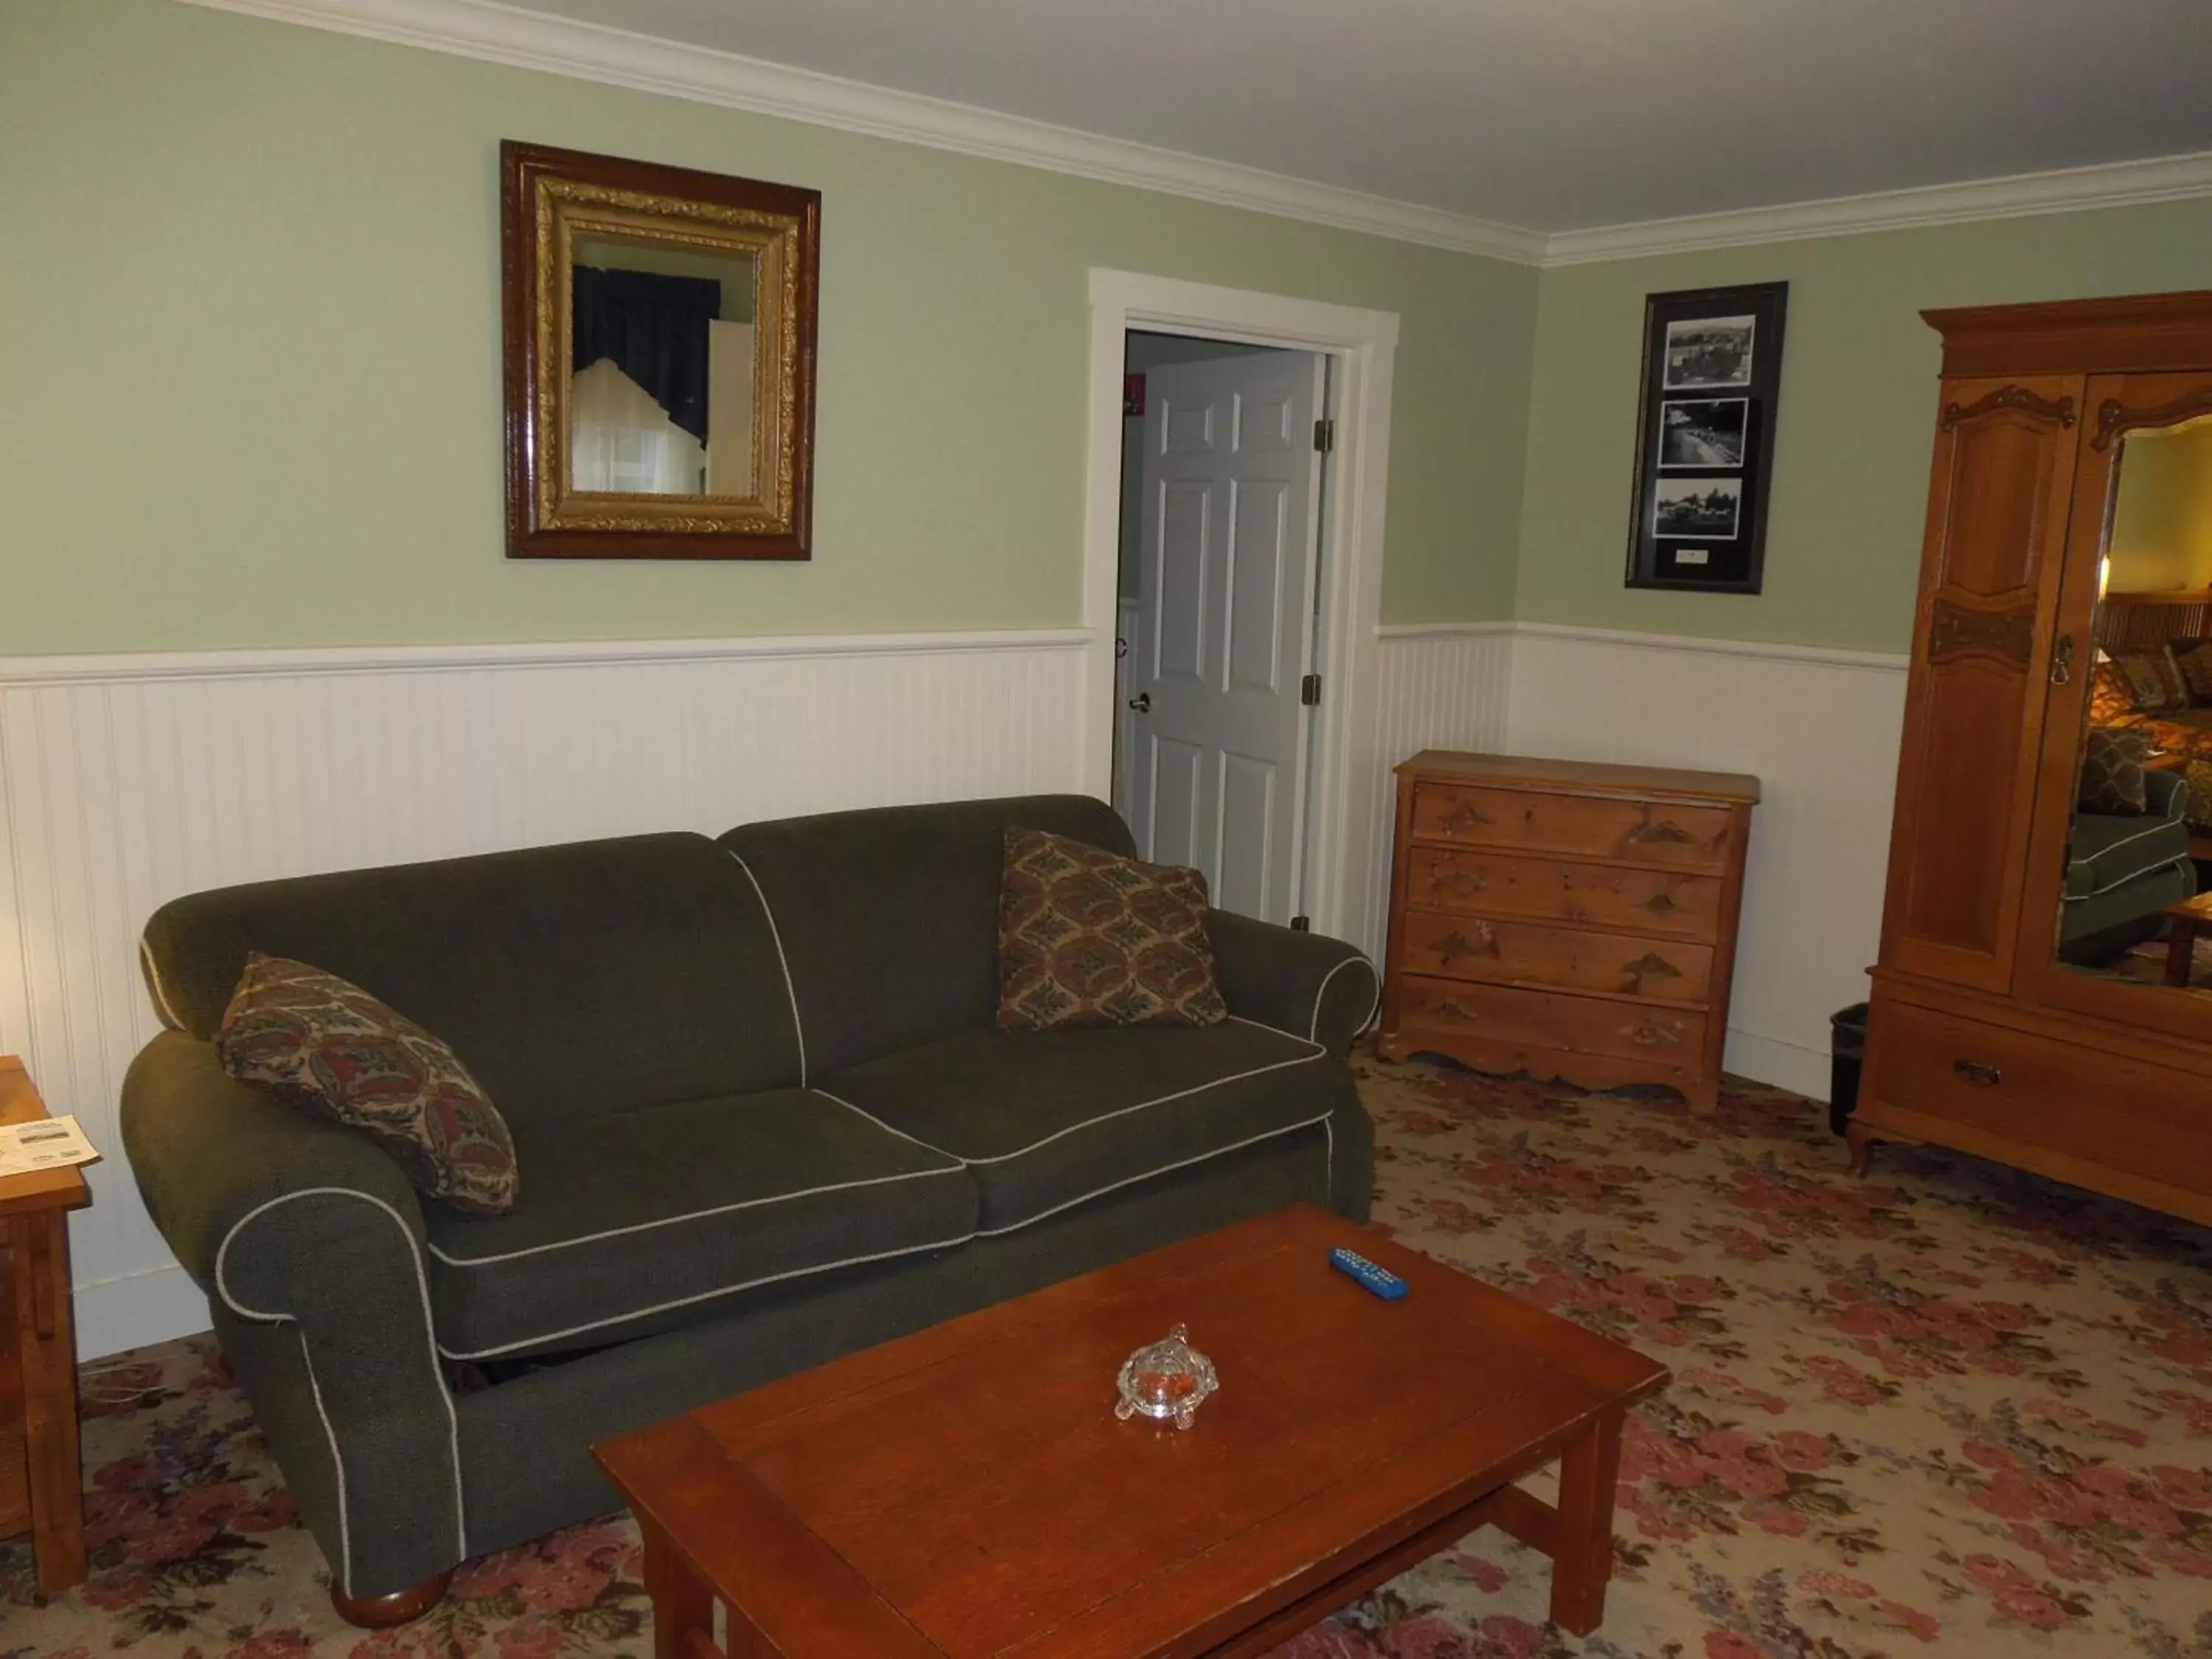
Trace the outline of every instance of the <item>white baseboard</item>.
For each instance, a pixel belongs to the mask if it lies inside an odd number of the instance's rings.
[[[1727,1036],[1723,1067],[1728,1072],[1747,1079],[1792,1091],[1826,1104],[1831,1095],[1830,1054],[1826,1051],[1815,1052],[1801,1044],[1731,1027]]]
[[[204,1294],[180,1267],[172,1266],[124,1277],[76,1285],[74,1297],[79,1359],[82,1362],[210,1329],[209,1305]]]

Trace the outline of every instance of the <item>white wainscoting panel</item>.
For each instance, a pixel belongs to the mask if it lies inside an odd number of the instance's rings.
[[[122,1155],[115,1110],[124,1069],[157,1027],[136,966],[136,936],[150,911],[175,895],[235,882],[671,827],[714,832],[742,821],[854,805],[1080,788],[1084,630],[1018,634],[0,659],[0,1052],[22,1054],[54,1110],[76,1113],[108,1158],[90,1172],[96,1201],[73,1222],[82,1352],[89,1357],[204,1328],[204,1305],[143,1214]],[[1754,830],[1729,1057],[1733,1070],[1816,1095],[1826,1093],[1828,1013],[1860,996],[1875,947],[1904,679],[1898,659],[1493,623],[1381,629],[1373,739],[1382,765],[1370,821],[1381,827],[1369,912],[1382,929],[1395,799],[1388,769],[1425,746],[1486,750],[1751,771],[1766,783]]]
[[[1501,622],[1426,626],[1386,626],[1377,630],[1380,646],[1376,733],[1379,761],[1372,820],[1381,826],[1372,886],[1370,938],[1358,941],[1379,963],[1383,959],[1397,785],[1391,769],[1425,747],[1498,751],[1506,744],[1514,624]]]
[[[52,1110],[76,1114],[106,1158],[89,1172],[95,1202],[72,1221],[81,1351],[86,1358],[205,1327],[205,1306],[147,1218],[127,1171],[116,1119],[119,1087],[130,1059],[158,1028],[138,974],[135,941],[147,915],[171,896],[230,883],[676,827],[714,833],[740,822],[841,807],[1079,788],[1083,630],[963,635],[0,659],[0,1052],[21,1054]]]
[[[1508,743],[1516,753],[1751,773],[1763,780],[1763,799],[1753,817],[1726,1062],[1729,1070],[1825,1100],[1828,1089],[1829,1015],[1867,995],[1865,969],[1876,957],[1905,682],[1903,657],[1584,630],[1522,623],[1514,631]]]

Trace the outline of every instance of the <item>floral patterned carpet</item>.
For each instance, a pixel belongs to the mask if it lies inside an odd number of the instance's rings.
[[[1668,1361],[1674,1383],[1631,1421],[1620,1478],[1616,1571],[1603,1630],[1579,1641],[1544,1623],[1548,1564],[1486,1530],[1283,1647],[1274,1659],[1879,1659],[1926,1651],[2075,1659],[2212,1659],[2212,1232],[1958,1156],[1882,1148],[1869,1180],[1851,1180],[1820,1109],[1777,1091],[1735,1086],[1711,1117],[1674,1102],[1483,1078],[1440,1065],[1359,1063],[1380,1130],[1377,1217],[1410,1243]],[[498,1659],[650,1659],[635,1533],[624,1519],[581,1527],[465,1568],[432,1618],[374,1638],[339,1625],[325,1600],[320,1558],[295,1521],[242,1400],[204,1344],[149,1349],[87,1379],[91,1583],[42,1610],[31,1604],[27,1551],[0,1545],[0,1656],[293,1659],[311,1654]]]

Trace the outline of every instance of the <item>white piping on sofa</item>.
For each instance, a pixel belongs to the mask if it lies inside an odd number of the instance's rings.
[[[811,1091],[844,1106],[890,1133],[940,1156],[950,1158],[969,1168],[1006,1162],[1024,1156],[1066,1136],[1130,1114],[1238,1081],[1292,1066],[1308,1064],[1327,1054],[1324,1046],[1311,1044],[1316,1052],[1215,1079],[1196,1085],[1119,1108],[1063,1127],[1023,1147],[999,1154],[973,1158],[922,1139],[884,1121],[853,1103],[818,1089]],[[1297,1035],[1236,1016],[1226,1018],[1299,1041]]]
[[[464,1257],[453,1255],[441,1249],[434,1240],[426,1241],[431,1252],[450,1267],[466,1268],[492,1265],[721,1214],[837,1192],[914,1180],[963,1174],[957,1161],[951,1167],[908,1171],[823,1185],[732,1202],[492,1255]]]
[[[404,1218],[389,1202],[376,1195],[343,1187],[314,1187],[283,1194],[257,1205],[231,1225],[217,1249],[214,1274],[217,1291],[224,1304],[240,1316],[262,1322],[300,1324],[295,1316],[251,1309],[234,1297],[227,1282],[227,1251],[242,1231],[265,1212],[295,1200],[319,1196],[351,1197],[368,1202],[388,1216],[402,1234],[415,1273],[432,1374],[448,1419],[448,1443],[453,1482],[459,1556],[468,1556],[465,1492],[459,1451],[458,1416],[441,1369],[426,1273],[415,1237]],[[300,1335],[313,1397],[331,1444],[337,1477],[341,1534],[340,1578],[349,1595],[351,1592],[348,1497],[342,1457],[308,1352],[304,1328],[300,1326]]]
[[[776,920],[763,887],[743,858],[735,850],[726,846],[721,849],[737,864],[752,886],[767,921],[784,977],[792,1014],[799,1064],[799,1085],[804,1089],[807,1085],[807,1060],[802,1019],[793,980]]]

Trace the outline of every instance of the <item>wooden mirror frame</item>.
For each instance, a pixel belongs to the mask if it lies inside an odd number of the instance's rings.
[[[509,558],[804,559],[810,557],[820,199],[817,191],[508,141],[501,144],[507,552]],[[579,232],[698,251],[743,253],[757,261],[754,494],[744,497],[580,492],[569,488],[568,368],[573,330],[573,241]]]

